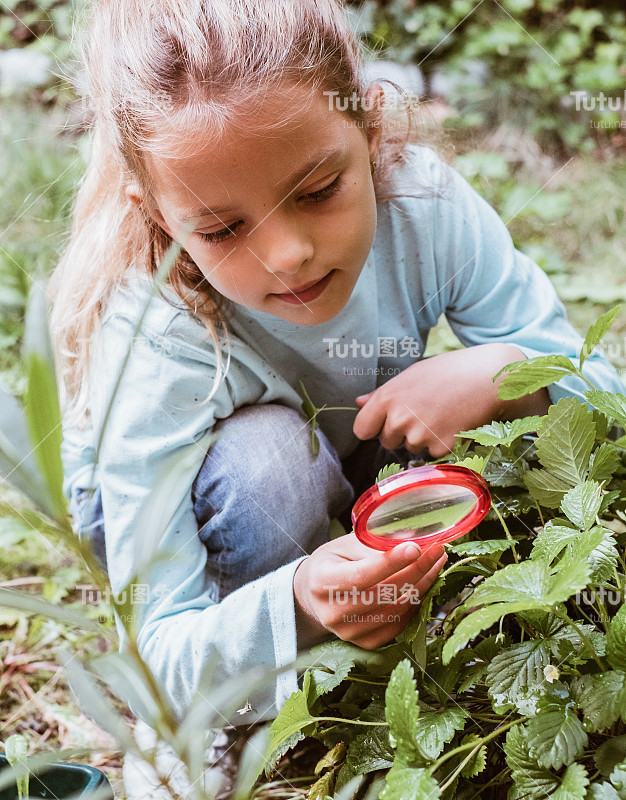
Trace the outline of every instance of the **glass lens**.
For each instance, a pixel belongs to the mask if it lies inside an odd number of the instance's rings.
[[[368,532],[381,538],[408,539],[422,535],[436,533],[449,529],[472,511],[478,501],[476,495],[469,489],[461,486],[441,484],[436,484],[431,486],[415,487],[388,498],[370,515],[367,524]]]

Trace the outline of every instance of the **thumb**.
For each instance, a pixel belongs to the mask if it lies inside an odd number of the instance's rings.
[[[355,402],[358,407],[361,408],[366,404],[369,399],[375,392],[371,392],[366,394],[359,396],[355,398]]]

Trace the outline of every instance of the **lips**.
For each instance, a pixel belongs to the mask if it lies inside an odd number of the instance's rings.
[[[295,304],[299,303],[304,304],[310,302],[319,297],[329,284],[335,271],[333,270],[320,279],[314,280],[306,283],[282,293],[274,293],[274,297],[284,302]]]

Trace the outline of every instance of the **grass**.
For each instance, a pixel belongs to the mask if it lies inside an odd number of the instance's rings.
[[[459,142],[460,166],[505,219],[537,190],[537,197],[512,218],[509,227],[517,245],[526,248],[550,274],[565,301],[573,324],[581,331],[618,300],[626,300],[626,240],[623,199],[626,182],[626,162],[616,156],[575,158],[565,165],[550,163],[521,134],[513,132],[499,140],[495,134],[481,142]],[[66,128],[67,107],[54,110],[3,100],[0,109],[0,371],[0,381],[18,395],[23,385],[19,354],[25,303],[31,282],[45,279],[57,260],[67,234],[73,195],[82,170],[82,139]],[[17,731],[27,735],[32,752],[53,747],[89,745],[99,751],[89,762],[104,767],[121,798],[121,760],[112,741],[80,711],[55,661],[55,655],[63,645],[75,653],[97,653],[107,646],[105,640],[40,617],[31,618],[0,609],[0,657],[5,665],[0,678],[0,740]],[[109,608],[87,607],[81,602],[80,585],[90,585],[89,575],[73,556],[24,523],[17,512],[14,518],[0,518],[0,585],[41,593],[48,599],[76,606],[93,615],[103,614],[110,620]],[[608,338],[608,354],[617,367],[626,371],[626,315],[622,315]],[[429,342],[429,354],[454,346],[450,329],[440,324]],[[283,765],[290,775],[307,774],[308,766],[300,769],[298,750],[287,757]],[[261,797],[294,797],[292,789],[277,783],[257,795]],[[5,486],[0,486],[0,499],[18,510],[20,500]],[[510,148],[517,135],[519,147]]]

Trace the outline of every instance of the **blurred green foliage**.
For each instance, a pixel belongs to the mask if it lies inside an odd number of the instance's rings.
[[[603,92],[606,97],[621,97],[620,110],[624,114],[624,92],[626,85],[626,11],[622,0],[572,2],[567,0],[443,0],[420,2],[413,0],[367,0],[351,3],[351,11],[360,32],[373,50],[395,61],[419,64],[427,80],[439,69],[451,90],[448,100],[461,114],[454,124],[469,127],[493,127],[505,121],[523,128],[545,146],[558,146],[565,151],[591,149],[599,135],[589,122],[602,122],[602,130],[619,130],[620,111],[611,111],[598,99],[594,111],[576,110],[576,99],[570,92],[588,92],[589,101]],[[474,67],[478,67],[484,78],[478,79]]]

